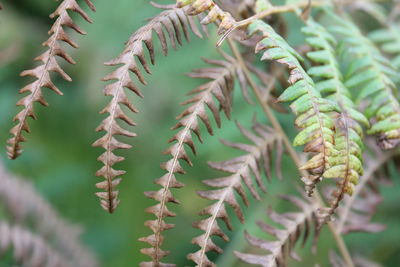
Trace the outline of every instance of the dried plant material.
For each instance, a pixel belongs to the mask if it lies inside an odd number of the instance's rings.
[[[80,227],[73,225],[63,219],[44,198],[39,195],[30,183],[10,174],[5,171],[3,166],[0,164],[0,182],[2,186],[0,188],[0,198],[1,206],[3,206],[10,217],[13,224],[24,225],[32,225],[36,232],[47,239],[49,245],[58,250],[73,264],[77,266],[93,267],[99,265],[92,253],[80,243],[80,237],[81,231]],[[2,236],[0,234],[0,244]]]
[[[395,147],[400,141],[400,104],[396,98],[397,88],[394,82],[397,76],[397,72],[389,60],[385,58],[369,39],[364,36],[358,28],[349,18],[340,17],[329,11],[325,11],[335,23],[331,28],[332,31],[344,37],[343,40],[345,49],[355,56],[356,58],[349,68],[346,74],[345,85],[349,88],[360,92],[357,97],[357,102],[368,101],[368,107],[363,112],[370,121],[371,126],[366,133],[372,135],[376,135],[379,146],[383,149],[390,149]]]
[[[307,22],[307,26],[301,29],[307,36],[306,41],[314,50],[307,53],[307,57],[317,65],[312,67],[307,72],[314,78],[319,79],[315,86],[322,94],[339,105],[341,113],[335,120],[335,124],[334,149],[329,163],[330,167],[322,174],[324,178],[338,179],[337,185],[337,189],[333,191],[329,208],[322,209],[319,216],[321,226],[328,222],[338,207],[340,202],[346,194],[350,195],[354,192],[354,188],[363,172],[363,161],[362,157],[363,149],[363,131],[361,125],[369,127],[368,121],[362,113],[356,110],[356,107],[352,100],[351,94],[344,84],[335,53],[337,43],[334,37],[321,25],[310,18]]]
[[[266,251],[268,253],[264,255],[258,255],[249,253],[235,252],[236,256],[243,261],[252,265],[256,265],[266,267],[279,267],[287,266],[287,261],[289,257],[300,262],[300,258],[293,249],[299,241],[300,242],[305,243],[310,237],[312,231],[316,232],[318,223],[317,216],[318,205],[309,201],[293,196],[283,196],[283,198],[288,200],[301,210],[298,212],[290,212],[282,214],[277,213],[271,209],[268,210],[268,215],[272,221],[284,227],[282,228],[277,228],[262,222],[257,223],[260,229],[266,233],[276,238],[276,240],[270,241],[257,238],[247,233],[245,233],[246,238],[250,245],[251,245]]]
[[[258,200],[262,199],[256,189],[259,188],[265,192],[266,188],[262,179],[262,173],[265,173],[270,180],[273,152],[276,148],[277,152],[275,161],[279,162],[283,153],[282,149],[281,138],[270,128],[256,122],[253,127],[254,133],[245,129],[239,123],[237,125],[240,131],[253,144],[231,143],[227,141],[221,141],[225,145],[246,152],[245,154],[229,160],[221,162],[210,162],[209,165],[213,169],[229,173],[229,175],[224,177],[207,180],[204,181],[205,184],[216,189],[198,192],[200,197],[214,201],[212,205],[206,207],[200,214],[210,216],[196,223],[193,226],[205,232],[191,241],[201,248],[197,252],[189,254],[188,258],[195,262],[197,266],[215,266],[215,264],[208,259],[206,252],[213,251],[219,253],[223,252],[221,248],[213,242],[212,237],[217,235],[227,242],[228,238],[219,225],[217,219],[224,221],[228,229],[232,231],[232,227],[228,213],[225,206],[227,205],[233,208],[237,217],[243,224],[245,216],[235,196],[236,192],[247,206],[250,203],[246,194],[245,186],[249,190],[252,197]],[[255,176],[256,186],[253,181],[252,176]]]
[[[164,11],[152,19],[144,26],[135,32],[130,38],[126,44],[123,52],[116,58],[106,63],[109,66],[117,66],[118,68],[103,79],[104,81],[114,81],[104,88],[104,95],[112,97],[111,101],[100,113],[102,114],[107,113],[108,115],[95,130],[101,132],[107,133],[95,142],[92,146],[104,148],[105,152],[97,158],[105,165],[101,169],[97,171],[96,175],[104,178],[104,181],[97,183],[96,187],[105,191],[96,193],[100,199],[102,208],[111,213],[115,210],[119,203],[118,196],[118,192],[115,188],[121,181],[120,177],[126,171],[113,169],[113,165],[124,160],[124,157],[115,155],[113,150],[120,149],[130,149],[131,145],[119,141],[116,136],[120,135],[130,137],[137,136],[133,131],[124,129],[120,124],[120,120],[131,126],[136,125],[123,110],[122,106],[126,107],[132,112],[136,113],[137,110],[128,98],[124,90],[126,88],[142,98],[142,94],[130,75],[131,71],[142,84],[146,84],[141,69],[142,66],[148,74],[150,70],[145,54],[146,50],[149,52],[151,64],[155,64],[155,54],[153,42],[153,32],[156,34],[160,42],[164,56],[169,52],[167,34],[168,36],[170,45],[175,49],[182,44],[182,33],[185,39],[189,41],[189,29],[198,36],[202,36],[193,19],[186,16],[183,10],[176,8],[172,8]]]
[[[290,47],[282,37],[276,33],[272,27],[258,19],[249,26],[249,33],[254,34],[259,33],[264,37],[256,46],[256,53],[262,52],[262,56],[261,60],[272,60],[286,65],[290,70],[288,82],[292,85],[286,89],[278,99],[281,102],[293,102],[290,106],[296,117],[295,125],[302,130],[296,137],[292,143],[296,146],[305,145],[304,151],[314,155],[300,169],[309,171],[310,175],[302,178],[306,185],[307,193],[311,195],[315,186],[322,178],[323,173],[330,168],[330,158],[332,155],[334,147],[334,123],[333,116],[339,109],[337,104],[327,99],[322,98],[320,92],[316,89],[313,81],[300,64],[301,57],[294,49]]]
[[[3,253],[10,249],[13,249],[13,258],[15,262],[24,266],[36,267],[49,266],[54,266],[65,267],[72,266],[69,259],[66,258],[61,255],[49,245],[40,237],[29,231],[18,226],[12,226],[3,221],[0,221],[0,253]]]
[[[220,42],[226,38],[229,34],[231,32],[236,28],[237,24],[235,20],[232,16],[231,13],[223,11],[213,0],[177,0],[177,7],[183,8],[181,7],[187,7],[186,13],[192,16],[207,12],[207,14],[201,21],[202,24],[208,24],[213,23],[218,21],[218,35],[224,35],[220,41]]]
[[[67,52],[61,47],[61,42],[64,42],[75,48],[79,47],[68,35],[65,31],[64,27],[70,28],[80,34],[86,34],[83,30],[76,25],[68,13],[68,11],[76,12],[86,21],[91,22],[90,18],[75,0],[63,0],[55,12],[50,15],[51,18],[57,18],[49,32],[50,38],[42,44],[47,47],[47,51],[34,59],[42,64],[32,69],[23,71],[20,76],[30,76],[35,78],[35,80],[20,90],[20,94],[29,93],[18,101],[16,105],[24,108],[12,119],[18,123],[9,132],[13,135],[7,142],[7,151],[9,159],[16,159],[22,152],[20,143],[25,141],[23,134],[24,131],[29,133],[30,131],[27,120],[29,117],[36,119],[34,111],[34,103],[37,102],[45,106],[49,106],[43,96],[42,88],[47,88],[60,95],[63,94],[51,80],[50,72],[56,72],[64,79],[68,81],[72,81],[71,77],[63,71],[55,58],[60,57],[72,65],[76,63]],[[95,8],[90,0],[85,0],[86,3],[94,12]]]
[[[222,110],[229,119],[232,105],[232,92],[234,88],[235,77],[244,77],[240,65],[232,58],[225,55],[225,60],[213,60],[205,59],[204,62],[215,66],[197,70],[189,74],[189,77],[197,78],[208,79],[209,81],[190,92],[191,97],[186,101],[181,104],[186,105],[190,105],[176,118],[180,121],[172,128],[180,130],[168,141],[173,143],[164,153],[172,157],[160,166],[168,172],[154,182],[162,187],[159,191],[144,192],[146,196],[157,201],[157,204],[147,209],[146,212],[154,214],[158,219],[150,220],[144,223],[155,233],[146,237],[140,238],[140,241],[146,242],[152,246],[151,248],[145,248],[140,251],[152,258],[152,262],[141,262],[142,266],[156,266],[164,264],[159,261],[170,252],[160,249],[163,241],[162,231],[173,228],[174,224],[167,224],[164,220],[165,217],[172,217],[176,215],[167,208],[167,203],[179,203],[179,201],[172,196],[171,188],[180,188],[184,186],[175,177],[176,173],[183,174],[185,173],[180,161],[184,161],[191,165],[192,163],[186,151],[185,146],[189,147],[195,155],[196,151],[192,134],[193,132],[202,143],[199,126],[199,118],[204,124],[209,134],[213,135],[213,128],[206,108],[210,110],[218,127],[222,126],[221,125],[220,111]],[[241,81],[242,89],[247,86],[245,80]],[[218,101],[220,108],[219,110],[216,104],[214,98]]]

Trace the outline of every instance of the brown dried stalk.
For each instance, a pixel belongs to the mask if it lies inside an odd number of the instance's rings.
[[[287,266],[287,259],[290,257],[296,260],[300,260],[300,258],[293,250],[296,244],[302,239],[303,239],[302,243],[306,242],[310,236],[313,229],[316,233],[318,223],[316,215],[319,206],[316,202],[309,199],[295,197],[293,196],[284,196],[281,198],[288,200],[302,210],[299,212],[290,212],[282,214],[277,213],[271,209],[268,210],[268,215],[272,221],[283,226],[283,229],[274,227],[262,222],[258,222],[258,226],[265,232],[275,237],[278,240],[269,241],[260,239],[252,236],[246,232],[245,235],[247,240],[251,245],[266,251],[269,253],[265,255],[261,255],[248,253],[235,252],[235,255],[245,262],[253,265],[257,265],[267,267],[280,267]]]
[[[124,160],[124,157],[115,155],[113,151],[117,149],[130,149],[131,145],[121,142],[114,137],[120,135],[130,137],[137,136],[132,131],[124,129],[119,123],[120,120],[131,126],[136,125],[121,108],[125,105],[130,111],[135,113],[138,111],[129,100],[126,95],[124,88],[126,88],[142,98],[142,94],[130,75],[130,71],[134,74],[142,84],[146,84],[145,80],[140,69],[142,66],[149,75],[150,71],[144,51],[149,50],[151,64],[155,64],[155,55],[153,41],[153,32],[155,32],[160,42],[164,56],[169,52],[166,34],[169,36],[170,45],[176,50],[177,44],[182,45],[182,33],[187,41],[189,41],[189,32],[188,28],[201,39],[202,36],[193,19],[186,16],[183,10],[176,8],[171,8],[166,10],[150,20],[147,24],[135,32],[130,38],[126,44],[123,52],[116,58],[104,64],[111,66],[118,66],[118,68],[103,79],[105,81],[114,81],[105,87],[104,94],[112,97],[111,101],[100,113],[108,113],[108,116],[104,119],[96,130],[106,132],[104,136],[94,142],[93,146],[105,148],[105,152],[97,158],[105,165],[101,169],[97,171],[96,175],[104,178],[104,181],[97,183],[96,187],[105,191],[96,193],[101,200],[101,206],[107,211],[111,213],[115,210],[119,203],[118,196],[118,191],[114,188],[121,182],[121,178],[114,179],[122,175],[126,171],[113,169],[113,165]]]
[[[13,257],[16,263],[22,264],[25,266],[35,267],[50,266],[54,266],[63,267],[72,266],[70,259],[64,257],[51,247],[45,240],[26,229],[16,226],[12,226],[5,222],[0,220],[0,253],[4,253],[9,249],[13,249]]]
[[[48,103],[44,100],[42,89],[47,88],[62,96],[63,94],[52,81],[50,76],[50,72],[55,72],[61,75],[61,77],[68,81],[72,81],[71,77],[65,73],[56,60],[57,56],[62,58],[72,65],[76,63],[67,52],[61,47],[61,42],[65,42],[76,49],[78,46],[68,35],[65,31],[64,27],[70,28],[80,34],[86,34],[82,29],[77,26],[69,15],[68,11],[76,12],[87,21],[91,22],[90,18],[81,8],[75,0],[63,0],[55,12],[50,15],[51,18],[58,17],[49,32],[50,38],[42,44],[47,47],[47,51],[34,59],[42,64],[32,69],[23,71],[20,76],[30,76],[35,78],[35,80],[20,90],[21,94],[28,92],[29,93],[17,102],[16,106],[23,106],[23,109],[12,119],[18,123],[9,132],[13,135],[7,142],[7,151],[9,159],[16,159],[22,152],[20,143],[26,141],[23,135],[23,131],[30,133],[30,131],[27,121],[28,117],[36,119],[34,111],[34,103],[37,102],[48,107]],[[95,12],[95,8],[90,0],[85,0],[86,4]]]
[[[43,197],[38,194],[30,183],[20,178],[13,176],[5,171],[4,166],[0,165],[0,197],[1,207],[3,205],[13,224],[22,225],[32,225],[38,233],[46,239],[67,258],[77,266],[81,266],[90,267],[99,265],[94,256],[86,247],[82,246],[79,237],[81,233],[80,227],[71,224],[63,219]]]
[[[164,217],[172,217],[176,215],[167,209],[167,203],[180,203],[172,195],[171,188],[180,188],[184,186],[175,177],[176,173],[183,174],[185,173],[179,161],[184,159],[189,165],[193,165],[185,149],[186,144],[194,154],[196,153],[192,133],[194,133],[202,143],[198,119],[199,117],[206,127],[209,134],[213,135],[213,129],[207,111],[207,106],[212,114],[219,128],[221,124],[220,111],[216,105],[214,98],[218,101],[220,107],[229,119],[232,102],[232,91],[234,87],[234,82],[236,77],[243,77],[237,63],[230,57],[224,54],[225,60],[213,60],[205,59],[205,62],[216,66],[216,67],[200,69],[189,74],[189,77],[198,78],[209,79],[210,81],[198,87],[191,92],[193,96],[182,104],[189,105],[177,118],[179,121],[172,129],[181,129],[168,141],[175,143],[164,152],[172,157],[161,166],[167,173],[154,182],[162,187],[159,191],[155,191],[145,192],[146,196],[155,200],[160,203],[147,209],[146,211],[155,215],[158,219],[146,221],[145,225],[149,227],[155,234],[139,239],[148,243],[153,247],[142,249],[141,252],[152,257],[152,262],[143,262],[141,266],[162,266],[160,259],[170,253],[161,249],[163,238],[161,233],[165,230],[173,228],[174,224],[165,224]],[[246,82],[241,80],[242,90],[246,90]]]
[[[275,133],[272,129],[256,122],[253,127],[255,134],[245,129],[238,123],[239,131],[254,144],[238,144],[222,141],[227,146],[247,152],[247,154],[226,161],[215,163],[209,163],[211,168],[229,173],[229,176],[204,181],[205,184],[217,189],[206,191],[197,192],[201,197],[207,199],[217,201],[201,211],[200,215],[209,215],[209,217],[200,221],[195,223],[193,226],[205,232],[191,241],[201,247],[197,252],[189,254],[188,258],[195,262],[197,267],[215,266],[215,264],[208,259],[206,252],[213,251],[219,253],[223,252],[221,248],[213,242],[211,236],[219,236],[226,242],[230,240],[218,224],[217,219],[223,220],[230,231],[232,227],[225,205],[231,206],[242,223],[244,222],[244,216],[241,208],[235,197],[236,191],[247,207],[249,203],[243,184],[245,184],[253,197],[259,201],[261,198],[250,176],[254,175],[257,185],[264,193],[266,189],[261,176],[263,172],[266,173],[268,178],[271,179],[271,174],[272,152],[276,149],[276,155],[277,169],[280,169],[280,160],[283,153],[283,149],[280,136]]]

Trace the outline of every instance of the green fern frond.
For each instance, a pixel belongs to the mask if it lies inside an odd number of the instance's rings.
[[[334,144],[334,128],[333,113],[339,112],[339,108],[335,102],[322,98],[320,93],[316,88],[314,82],[300,64],[301,57],[280,35],[276,33],[272,27],[259,20],[252,23],[249,27],[250,34],[261,33],[264,38],[256,45],[256,53],[263,52],[262,60],[273,60],[286,65],[289,69],[290,73],[288,81],[292,85],[286,89],[278,99],[281,102],[293,102],[290,106],[297,117],[295,123],[298,128],[302,129],[300,133],[296,136],[293,142],[295,146],[305,145],[304,151],[315,154],[300,168],[309,171],[311,175],[302,179],[306,184],[306,188],[310,196],[316,183],[320,181],[324,172],[330,168],[330,158],[332,155]]]
[[[391,24],[386,27],[376,30],[370,33],[368,36],[371,40],[379,45],[382,51],[394,57],[391,62],[398,70],[400,67],[400,24]]]
[[[272,129],[256,122],[253,127],[254,133],[245,129],[239,123],[237,125],[241,133],[253,143],[251,144],[238,144],[222,141],[224,145],[247,152],[245,154],[230,160],[216,163],[209,163],[211,168],[229,173],[228,176],[203,181],[205,184],[216,189],[198,192],[201,197],[209,200],[216,201],[211,205],[205,208],[200,214],[210,216],[196,223],[193,226],[205,232],[191,241],[196,244],[201,248],[197,252],[189,254],[188,258],[195,262],[196,266],[207,267],[216,265],[208,259],[206,253],[210,251],[214,251],[218,253],[222,253],[222,249],[212,241],[212,236],[220,236],[226,243],[230,240],[219,225],[217,219],[224,221],[228,229],[232,231],[232,226],[226,209],[226,205],[231,206],[242,223],[244,222],[244,215],[235,195],[236,192],[247,206],[249,203],[246,193],[245,186],[249,190],[254,199],[260,200],[261,198],[250,176],[254,176],[258,187],[265,193],[266,189],[261,176],[263,172],[270,178],[271,153],[276,149],[276,162],[280,162],[280,159],[283,153],[283,149],[281,137],[275,133]]]
[[[332,32],[336,33],[342,37],[342,41],[346,51],[356,57],[353,62],[348,68],[345,80],[345,85],[349,88],[355,91],[360,91],[357,97],[357,103],[367,100],[369,106],[365,109],[364,113],[370,121],[371,126],[366,133],[377,136],[377,142],[382,149],[390,149],[395,147],[400,141],[400,106],[397,98],[397,89],[394,80],[397,75],[397,71],[387,58],[385,58],[369,39],[365,37],[356,25],[348,18],[344,17],[340,17],[328,10],[325,11],[333,21],[335,26],[329,28]]]
[[[341,109],[341,113],[335,122],[335,144],[334,151],[329,163],[330,167],[326,169],[323,175],[324,178],[339,178],[338,187],[333,193],[330,208],[324,210],[321,214],[321,224],[326,223],[337,208],[346,193],[350,195],[354,192],[354,187],[358,182],[359,178],[363,173],[362,161],[363,143],[363,133],[361,124],[367,127],[369,126],[368,121],[363,114],[357,111],[352,99],[351,94],[344,84],[343,80],[335,54],[335,50],[337,43],[334,37],[321,25],[311,18],[307,21],[307,25],[301,29],[307,36],[306,41],[314,50],[306,54],[313,63],[318,65],[311,67],[307,72],[313,77],[319,79],[316,83],[316,88],[329,99],[337,103]]]

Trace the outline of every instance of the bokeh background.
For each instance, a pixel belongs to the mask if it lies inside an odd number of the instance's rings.
[[[122,0],[114,1],[96,0],[97,13],[88,11],[95,23],[89,24],[74,15],[78,24],[88,32],[87,36],[70,35],[80,46],[78,50],[66,48],[77,62],[75,66],[62,64],[74,80],[70,84],[56,77],[55,81],[65,95],[61,97],[45,89],[45,97],[51,105],[46,108],[36,105],[39,121],[30,121],[32,133],[28,135],[28,141],[24,146],[24,154],[15,161],[6,160],[5,149],[0,149],[1,159],[10,171],[25,177],[34,183],[38,191],[56,207],[62,215],[72,222],[80,224],[85,230],[81,240],[97,255],[103,266],[136,266],[147,257],[138,252],[145,244],[136,240],[151,233],[143,224],[145,220],[153,218],[143,210],[154,203],[143,195],[144,191],[159,189],[152,182],[164,173],[158,165],[168,158],[161,153],[167,146],[167,140],[174,134],[170,129],[182,108],[179,103],[186,99],[185,94],[202,82],[184,76],[190,70],[205,66],[200,57],[219,57],[215,48],[216,37],[212,34],[209,39],[199,39],[193,35],[191,45],[184,44],[178,51],[172,51],[166,59],[158,50],[152,77],[147,74],[148,86],[141,86],[145,99],[132,97],[141,114],[131,116],[139,124],[134,130],[139,136],[129,141],[133,146],[132,150],[119,152],[128,159],[119,165],[127,171],[120,186],[121,203],[115,214],[109,215],[101,209],[94,194],[96,190],[94,184],[100,179],[93,175],[101,165],[96,159],[102,150],[90,146],[100,135],[93,131],[104,117],[97,112],[109,101],[102,93],[104,83],[100,80],[112,69],[101,64],[122,52],[124,43],[135,30],[143,24],[145,19],[160,12],[144,0]],[[57,7],[57,2],[50,0],[2,0],[5,8],[0,15],[0,141],[3,145],[9,137],[8,131],[12,125],[12,118],[18,110],[14,105],[19,98],[18,90],[28,82],[30,78],[20,78],[19,73],[23,70],[34,66],[32,59],[44,50],[40,45],[46,38],[52,21],[48,16]],[[171,208],[180,215],[175,219],[167,219],[178,227],[166,233],[165,247],[172,251],[169,261],[181,266],[193,265],[186,258],[186,254],[198,249],[189,241],[200,233],[190,225],[200,218],[197,214],[208,202],[200,199],[194,192],[205,189],[200,180],[216,177],[216,173],[207,168],[206,162],[210,160],[225,160],[240,154],[220,145],[219,138],[235,141],[244,141],[234,126],[234,119],[248,126],[255,112],[261,121],[265,121],[259,109],[242,101],[240,93],[236,89],[233,120],[224,120],[222,130],[217,130],[213,137],[204,134],[204,144],[198,144],[198,154],[193,168],[186,167],[188,173],[179,179],[187,186],[175,194],[183,204]],[[353,234],[345,238],[354,254],[362,254],[387,266],[400,266],[399,180],[394,177],[393,185],[382,189],[385,200],[376,217],[378,221],[386,223],[389,229],[377,235]],[[284,183],[273,179],[265,200],[259,203],[252,201],[250,209],[246,209],[247,222],[243,226],[233,217],[235,227],[232,242],[227,245],[220,242],[227,252],[216,260],[219,266],[243,266],[233,255],[231,251],[245,249],[247,244],[243,237],[244,228],[256,234],[255,219],[265,220],[264,211],[269,205],[280,211],[291,209],[287,204],[277,199],[274,195],[293,192],[299,179],[294,166],[288,158],[283,158]],[[332,236],[324,232],[320,241],[318,257],[304,250],[304,259],[303,266],[312,266],[317,262],[322,266],[329,266],[326,259],[330,248],[335,248]],[[300,24],[293,22],[288,31],[293,45],[300,41],[297,33]],[[279,115],[285,129],[293,137],[292,117],[288,115]],[[391,174],[398,176],[393,165]],[[299,262],[292,266],[300,266]]]

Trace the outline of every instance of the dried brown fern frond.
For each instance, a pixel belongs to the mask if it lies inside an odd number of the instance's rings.
[[[13,260],[17,263],[21,264],[24,266],[36,267],[49,266],[56,266],[63,267],[72,266],[70,259],[64,257],[57,251],[52,248],[45,240],[26,229],[17,226],[13,226],[4,221],[0,221],[0,255],[11,249],[13,252]]]
[[[230,13],[222,10],[213,0],[177,0],[176,3],[177,7],[187,7],[186,13],[192,16],[207,12],[207,14],[201,21],[202,24],[208,24],[218,22],[218,35],[224,35],[221,40],[225,39],[232,30],[234,30],[237,23],[236,21]]]
[[[124,160],[124,158],[113,153],[115,149],[128,149],[132,146],[122,142],[115,138],[118,135],[133,137],[137,135],[130,130],[126,130],[120,124],[120,120],[131,126],[136,125],[123,110],[121,106],[126,106],[130,111],[135,113],[138,111],[129,100],[125,92],[125,88],[130,90],[142,98],[142,94],[130,74],[132,72],[142,84],[146,84],[141,69],[142,66],[149,75],[150,71],[145,54],[146,50],[149,52],[151,64],[155,64],[155,54],[153,42],[153,32],[155,32],[160,42],[164,56],[169,52],[168,43],[176,50],[178,44],[182,45],[182,33],[185,39],[189,41],[189,28],[195,34],[201,38],[202,36],[192,17],[187,17],[182,9],[174,8],[170,8],[149,20],[147,24],[136,31],[130,38],[126,44],[123,52],[116,58],[104,64],[118,68],[106,76],[103,81],[114,81],[105,87],[104,94],[112,97],[111,101],[100,113],[108,113],[108,116],[104,119],[96,130],[100,132],[104,131],[106,134],[94,142],[93,146],[104,148],[105,152],[97,158],[105,165],[101,169],[97,171],[96,175],[104,178],[104,181],[97,183],[96,187],[105,191],[96,193],[101,200],[101,206],[107,211],[111,213],[115,210],[119,202],[118,197],[118,191],[114,188],[120,183],[121,178],[114,179],[122,175],[126,171],[113,169],[113,165]],[[169,38],[169,42],[166,36],[166,34]]]
[[[262,179],[262,173],[266,173],[270,180],[271,174],[272,154],[276,149],[276,157],[275,161],[280,164],[280,159],[283,153],[283,149],[281,137],[275,133],[272,129],[256,122],[253,127],[254,133],[245,129],[239,123],[237,125],[240,131],[253,144],[231,143],[227,141],[221,141],[224,145],[247,152],[245,154],[226,161],[216,163],[210,162],[209,164],[213,169],[229,173],[228,176],[203,181],[205,184],[214,188],[213,190],[197,192],[201,197],[215,202],[201,211],[200,215],[207,215],[208,217],[194,224],[195,227],[205,232],[193,239],[192,243],[197,245],[201,248],[197,252],[189,254],[188,258],[195,262],[198,267],[215,266],[215,264],[208,259],[206,253],[210,251],[214,251],[218,253],[222,253],[222,249],[212,241],[212,236],[218,236],[227,242],[228,238],[219,225],[217,219],[224,221],[228,229],[232,231],[232,226],[226,209],[226,205],[232,207],[240,221],[244,223],[244,215],[235,195],[236,192],[246,205],[249,205],[248,197],[246,196],[245,187],[247,187],[251,194],[256,200],[262,199],[257,191],[258,186],[264,193],[266,189]],[[257,186],[253,183],[252,176],[254,176]],[[280,165],[276,168],[280,170]]]
[[[94,256],[88,249],[81,244],[80,239],[81,230],[80,227],[73,225],[62,218],[44,198],[38,194],[29,182],[5,172],[4,166],[0,165],[0,197],[0,205],[4,207],[6,212],[13,224],[22,225],[32,225],[36,232],[48,240],[51,245],[58,250],[73,263],[77,266],[81,266],[90,267],[99,265]]]
[[[273,222],[283,226],[283,229],[277,228],[262,222],[258,222],[259,227],[265,232],[275,237],[278,240],[269,241],[260,239],[250,235],[246,231],[245,235],[247,240],[251,245],[266,251],[269,252],[265,255],[258,255],[247,253],[235,252],[235,255],[245,262],[254,265],[265,266],[263,267],[287,266],[287,259],[290,257],[296,260],[300,260],[299,256],[293,250],[296,244],[303,239],[303,244],[310,237],[312,230],[317,231],[317,227],[318,223],[317,214],[319,206],[314,202],[308,199],[307,200],[292,196],[283,196],[283,198],[288,200],[302,210],[298,212],[290,212],[282,214],[279,214],[272,210],[268,210],[268,215]]]
[[[60,66],[55,58],[60,57],[69,63],[75,64],[75,62],[62,46],[60,42],[64,42],[75,48],[79,47],[69,36],[64,29],[64,27],[70,28],[80,34],[87,34],[74,23],[68,12],[69,11],[76,12],[86,21],[91,22],[90,18],[75,0],[63,0],[55,12],[50,15],[51,18],[57,18],[49,32],[50,38],[42,44],[47,47],[47,51],[34,59],[42,64],[32,69],[23,71],[20,76],[30,76],[35,78],[35,80],[20,90],[20,94],[29,93],[17,102],[16,106],[23,106],[23,109],[12,119],[18,123],[10,130],[12,137],[7,142],[7,151],[9,159],[16,159],[21,153],[21,142],[25,142],[25,138],[22,133],[30,131],[27,121],[29,117],[36,119],[34,111],[34,103],[38,102],[44,106],[48,105],[43,96],[42,88],[47,88],[61,95],[63,94],[51,80],[50,72],[56,72],[63,78],[68,81],[72,80],[70,76],[64,72],[61,66]],[[85,0],[86,4],[95,12],[95,8],[90,0]]]
[[[194,133],[202,143],[200,132],[199,118],[204,124],[209,134],[213,135],[213,128],[208,114],[207,113],[207,107],[211,112],[219,128],[221,124],[220,110],[224,111],[225,115],[229,118],[232,104],[232,92],[234,88],[234,82],[236,78],[243,79],[240,83],[244,91],[247,86],[240,66],[233,58],[223,53],[225,60],[216,60],[204,59],[206,63],[213,65],[213,67],[199,69],[189,74],[189,77],[207,79],[210,81],[196,88],[190,92],[191,97],[186,101],[181,104],[186,105],[190,105],[176,118],[180,121],[172,128],[180,130],[168,141],[173,143],[164,153],[171,156],[169,160],[160,166],[168,172],[154,182],[162,187],[159,191],[144,192],[146,196],[157,201],[159,203],[147,209],[146,211],[155,215],[157,219],[148,221],[144,224],[148,227],[155,233],[146,237],[140,238],[140,241],[149,243],[152,247],[142,249],[141,252],[152,257],[152,262],[143,262],[141,266],[163,266],[160,259],[170,253],[161,249],[163,238],[161,232],[173,228],[174,224],[167,224],[164,220],[165,217],[172,217],[176,215],[167,208],[167,203],[180,203],[172,196],[171,188],[180,188],[184,186],[175,177],[176,173],[184,174],[185,172],[180,163],[181,160],[186,161],[189,165],[193,165],[186,151],[185,146],[189,147],[195,155],[196,151],[192,134]],[[218,108],[214,99],[218,101],[220,108]]]

